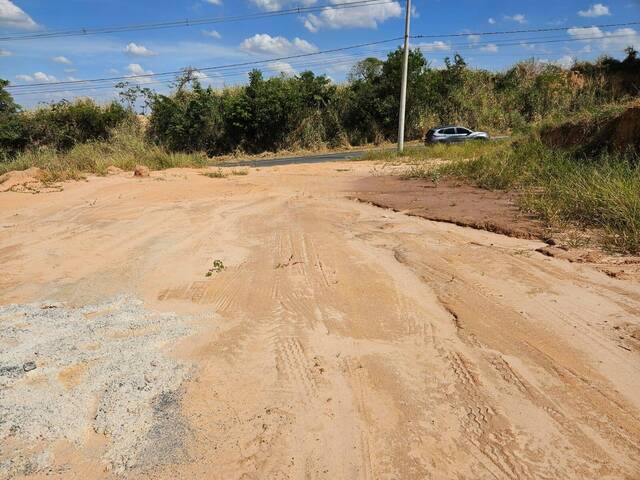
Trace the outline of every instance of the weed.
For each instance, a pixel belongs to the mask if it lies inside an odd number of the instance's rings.
[[[211,277],[214,273],[218,273],[222,272],[226,268],[224,264],[221,260],[217,259],[213,261],[212,268],[210,268],[206,274],[206,277]]]
[[[275,269],[280,269],[304,263],[301,261],[294,261],[294,256],[292,253],[287,262],[284,263],[280,262],[276,265]]]
[[[226,178],[227,174],[220,168],[218,168],[218,169],[212,172],[206,172],[202,174],[205,176],[211,178]]]

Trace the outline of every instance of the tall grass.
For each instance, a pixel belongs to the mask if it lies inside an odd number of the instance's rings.
[[[461,160],[419,169],[413,168],[408,172],[411,177],[431,178],[435,175],[467,180],[483,188],[507,190],[516,189],[522,192],[521,206],[551,224],[571,224],[587,228],[598,228],[604,233],[606,244],[615,250],[630,253],[640,253],[640,160],[636,154],[604,153],[595,158],[578,157],[570,153],[547,148],[535,137],[529,137],[514,144],[512,148],[498,149],[469,160]]]
[[[404,152],[400,155],[395,149],[389,149],[372,151],[363,156],[362,160],[394,162],[396,161],[414,163],[419,169],[421,164],[427,160],[445,160],[449,161],[458,160],[468,160],[478,158],[484,155],[508,148],[510,141],[504,141],[489,142],[485,141],[474,141],[452,144],[439,144],[426,146],[413,146],[406,148]]]
[[[0,163],[0,175],[13,170],[22,170],[32,167],[43,169],[45,181],[58,181],[81,178],[87,173],[106,175],[108,167],[113,166],[126,170],[132,170],[138,165],[144,165],[153,170],[181,167],[201,167],[207,165],[208,159],[206,155],[197,153],[172,153],[161,147],[153,145],[146,141],[140,125],[135,121],[129,121],[122,124],[112,131],[109,139],[78,144],[67,152],[60,152],[48,147],[22,153],[10,162]]]

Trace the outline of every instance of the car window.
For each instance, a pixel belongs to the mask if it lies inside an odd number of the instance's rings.
[[[446,135],[452,135],[456,133],[455,129],[453,128],[448,128],[443,130],[440,132]]]
[[[458,134],[462,134],[467,135],[471,133],[471,131],[465,128],[457,128],[457,132]]]

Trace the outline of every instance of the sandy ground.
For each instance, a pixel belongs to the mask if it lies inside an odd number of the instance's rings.
[[[577,263],[588,263],[611,277],[640,282],[640,257],[607,252],[602,245],[601,233],[595,230],[587,231],[574,227],[550,228],[518,207],[520,192],[489,191],[453,180],[443,180],[436,183],[423,179],[403,179],[400,174],[389,175],[379,174],[365,177],[355,183],[355,199],[380,207],[431,220],[484,230],[518,238],[543,240],[547,244],[536,250],[546,255]]]
[[[0,199],[0,477],[31,478],[290,479],[640,479],[640,284],[612,278],[593,268],[536,253],[543,244],[417,218],[354,201],[358,181],[371,173],[373,165],[360,162],[253,169],[247,176],[212,179],[191,170],[170,170],[137,180],[125,174],[64,185],[64,191],[34,195],[5,191]],[[205,276],[217,259],[226,267]]]

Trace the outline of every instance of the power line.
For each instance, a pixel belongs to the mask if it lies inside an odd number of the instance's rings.
[[[444,34],[422,35],[418,36],[421,38],[450,38],[457,37],[480,36],[488,36],[514,34],[529,33],[542,33],[563,31],[576,30],[585,30],[593,28],[616,28],[640,25],[640,21],[631,21],[633,22],[606,24],[599,24],[582,26],[564,27],[557,27],[525,29],[502,31],[464,32],[466,33]]]
[[[378,45],[392,42],[402,40],[401,36],[396,38],[371,42],[355,45],[335,48],[322,51],[278,57],[274,58],[256,61],[243,62],[232,64],[217,66],[198,68],[195,69],[202,72],[213,71],[225,68],[256,65],[299,58],[304,58],[329,53],[338,52]],[[28,84],[10,85],[5,88],[14,90],[24,88],[39,86],[70,85],[84,83],[107,81],[130,80],[144,78],[150,78],[160,76],[182,74],[182,70],[168,72],[110,77],[94,79],[53,82],[45,82]]]
[[[137,31],[166,29],[197,26],[226,23],[260,19],[282,16],[286,16],[319,12],[329,8],[339,10],[393,3],[397,0],[359,0],[352,2],[319,5],[308,7],[302,7],[250,14],[233,16],[184,19],[163,22],[88,28],[81,28],[69,30],[46,31],[37,33],[16,34],[0,37],[0,41],[29,40],[91,35]]]
[[[587,41],[607,39],[611,39],[635,37],[635,33],[630,33],[626,34],[619,34],[588,36],[579,36],[570,38],[562,37],[545,37],[521,38],[511,39],[500,42],[484,42],[448,44],[443,44],[442,48],[446,47],[449,50],[453,50],[457,47],[479,48],[491,45],[499,46],[519,46],[525,44],[532,43],[537,45],[542,44],[573,42]],[[424,47],[429,46],[417,44],[417,47]],[[412,38],[426,38],[422,36],[415,36]]]
[[[312,61],[298,62],[294,61],[289,64],[294,68],[299,71],[312,67],[331,65],[331,67],[351,65],[362,59],[364,55],[368,56],[385,53],[389,51],[387,48],[370,49],[358,57],[343,54],[331,56],[326,56]],[[99,84],[85,85],[80,84],[66,87],[53,85],[53,88],[47,89],[43,87],[35,87],[31,90],[25,89],[11,94],[15,96],[38,94],[83,91],[114,88],[114,82],[106,84],[104,82]],[[199,80],[205,81],[209,80],[212,81],[220,79],[237,77],[247,75],[251,70],[236,67],[234,68],[226,69],[220,73],[215,72],[214,76]],[[174,77],[162,80],[160,79],[140,83],[141,86],[158,85],[167,85],[175,81]],[[197,73],[200,70],[194,69]],[[271,70],[276,71],[271,66]]]
[[[632,36],[632,34],[614,35],[582,36],[571,38],[554,38],[542,37],[546,39],[534,38],[523,38],[494,43],[488,42],[481,42],[473,44],[456,44],[443,46],[448,50],[477,49],[493,45],[497,47],[512,46],[518,46],[524,43],[546,44],[595,40],[601,39],[624,38]],[[378,45],[402,40],[402,36],[391,39],[378,41],[308,53],[231,64],[198,68],[193,69],[202,72],[210,72],[237,67],[254,66],[287,60],[303,58]],[[46,82],[12,85],[5,87],[15,92],[36,87],[50,87],[62,85],[73,85],[105,82],[126,81],[180,75],[184,70],[176,71],[120,76],[81,80],[73,80],[54,82]],[[413,39],[433,38],[432,36],[414,35]]]
[[[396,3],[397,0],[357,0],[359,1],[293,8],[261,13],[221,17],[214,17],[190,19],[183,19],[164,22],[101,27],[51,31],[35,33],[17,34],[0,37],[0,41],[27,40],[114,33],[186,27],[235,22],[274,17],[313,13],[327,9],[349,9],[383,4]],[[478,36],[492,36],[525,33],[539,33],[565,31],[573,29],[606,28],[617,28],[640,25],[640,21],[633,22],[602,24],[568,27],[552,27],[498,31],[487,31],[443,34],[424,35],[420,38],[448,38],[463,37],[471,35]]]
[[[113,82],[120,81],[145,81],[145,84],[159,84],[172,82],[173,78],[163,81],[158,80],[162,78],[181,74],[184,70],[166,72],[131,75],[81,80],[71,80],[56,82],[47,82],[13,85],[7,87],[16,95],[24,94],[53,93],[64,91],[70,91],[95,89],[100,84],[111,83],[100,88],[113,88]],[[503,47],[508,46],[519,46],[532,43],[536,45],[569,42],[630,37],[636,34],[607,34],[602,33],[594,35],[579,35],[571,38],[561,37],[532,37],[511,39],[495,42],[480,42],[474,41],[462,43],[444,44],[437,52],[443,54],[448,52],[474,50],[485,48],[489,46]],[[202,72],[218,72],[288,60],[305,59],[309,57],[338,53],[354,49],[365,48],[401,40],[401,37],[378,41],[320,51],[261,60],[193,69]],[[461,37],[467,37],[477,35],[503,35],[527,32],[540,32],[565,31],[571,29],[565,28],[539,28],[535,29],[473,33],[436,35],[415,35],[410,38],[417,39],[427,39]],[[640,22],[628,22],[623,24],[612,24],[594,25],[593,28],[616,27],[640,24]],[[146,81],[153,78],[159,81]],[[547,51],[540,54],[550,55]],[[433,49],[428,53],[436,53]],[[218,77],[226,76],[218,73]],[[325,64],[330,59],[324,59]],[[423,49],[428,46],[422,45]]]
[[[86,86],[78,85],[65,88],[61,87],[50,89],[23,90],[12,94],[14,97],[36,95],[61,93],[90,92],[113,89],[116,86],[112,83],[104,85],[92,85]],[[353,65],[363,57],[358,58],[347,56],[320,59],[313,62],[298,63],[292,62],[292,67],[299,71],[318,66],[325,66],[327,62],[331,62],[331,66],[340,66]],[[243,69],[244,70],[229,71],[217,74],[213,77],[209,77],[205,79],[199,79],[203,82],[237,78],[246,76],[251,70]],[[519,54],[492,54],[474,53],[472,57],[511,58],[523,57]],[[171,78],[164,80],[156,80],[143,83],[141,86],[168,86],[175,81]],[[552,53],[541,51],[529,51],[529,58],[535,55],[543,55],[548,58],[561,57],[567,55],[564,53]],[[367,57],[372,54],[388,52],[388,49],[379,49],[367,52]]]

